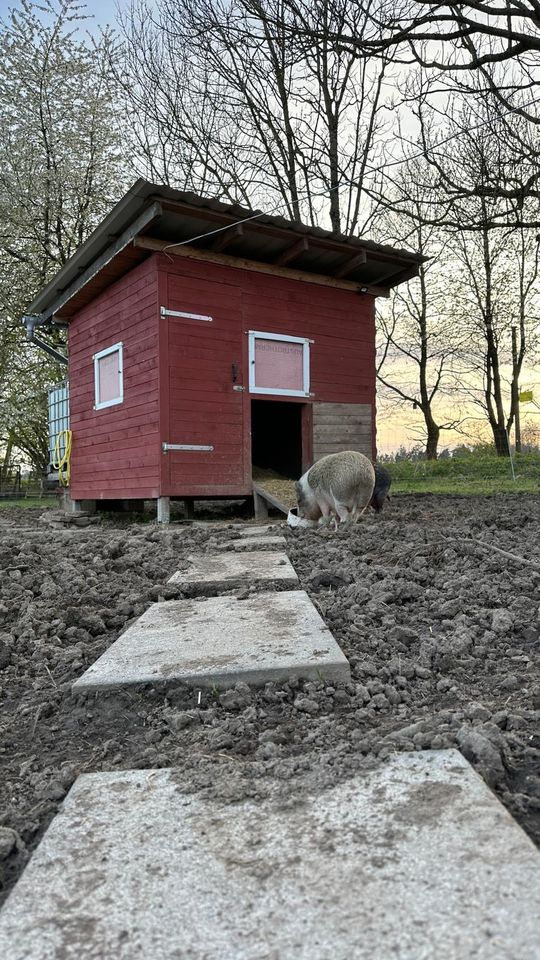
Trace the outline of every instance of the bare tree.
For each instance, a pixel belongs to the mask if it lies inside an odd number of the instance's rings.
[[[480,81],[473,79],[467,91],[445,95],[440,90],[437,98],[429,93],[435,82],[431,79],[410,86],[414,101],[413,111],[419,132],[418,145],[429,170],[429,177],[436,176],[440,187],[432,202],[431,220],[456,229],[483,230],[507,225],[539,227],[540,172],[537,129],[529,119],[502,109],[499,99],[490,92],[483,91]],[[488,209],[474,203],[475,199],[490,201]],[[490,221],[484,220],[489,211]]]
[[[402,64],[418,63],[423,71],[435,72],[441,75],[479,73],[484,76],[485,87],[508,104],[516,91],[534,91],[537,78],[540,43],[540,7],[537,0],[447,0],[352,0],[348,5],[344,21],[330,38],[348,52],[354,50],[359,58],[374,57],[392,50],[397,51],[397,57]],[[299,29],[314,42],[321,38],[321,27],[311,21],[309,0],[284,0]],[[511,80],[501,88],[497,87],[491,69],[496,65],[510,63],[516,68]],[[357,17],[364,16],[367,28],[361,34],[354,28]],[[331,0],[331,7],[343,8],[343,0]],[[259,0],[249,0],[254,8]]]
[[[387,241],[411,244],[430,256],[430,261],[421,268],[418,278],[393,291],[387,304],[382,304],[378,311],[378,357],[377,374],[381,399],[403,410],[411,407],[422,414],[422,430],[426,459],[437,459],[441,431],[455,430],[461,418],[456,399],[455,381],[457,360],[462,348],[463,333],[455,327],[447,294],[447,278],[443,267],[447,240],[445,232],[429,222],[430,210],[425,191],[425,180],[429,175],[418,162],[414,162],[395,179],[393,199],[402,212],[388,212],[377,227]],[[436,188],[432,178],[430,197]],[[446,414],[451,404],[452,416]]]
[[[437,350],[437,337],[444,336],[446,377],[453,378],[462,397],[461,406],[473,402],[488,422],[498,454],[509,454],[509,435],[519,411],[518,386],[523,366],[533,358],[536,339],[533,333],[538,315],[536,284],[538,273],[538,245],[536,241],[537,201],[528,174],[538,176],[534,163],[515,165],[515,143],[532,144],[536,136],[532,125],[521,116],[501,116],[499,100],[477,87],[473,101],[450,104],[442,97],[439,105],[420,91],[415,107],[418,142],[402,140],[403,164],[387,171],[385,196],[380,200],[390,212],[379,221],[379,229],[387,230],[392,223],[395,238],[405,240],[411,230],[418,231],[418,240],[429,253],[434,239],[439,246],[429,272],[431,287],[427,300],[437,319],[427,326],[420,323],[416,331],[403,321],[403,310],[389,319],[383,332],[389,343],[383,375],[388,389],[405,402],[412,399],[424,415],[427,435],[437,432],[425,417],[426,403],[425,375],[426,357]],[[387,365],[396,352],[409,357],[408,375],[417,389],[402,389],[408,368]],[[407,312],[422,311],[423,290]]]
[[[518,411],[517,387],[524,361],[531,357],[535,342],[532,332],[538,316],[536,285],[538,273],[538,247],[535,230],[526,225],[535,219],[535,199],[524,191],[517,206],[508,205],[508,193],[513,191],[514,176],[513,156],[506,139],[496,136],[491,122],[493,102],[491,95],[481,94],[472,108],[468,105],[446,117],[444,128],[438,128],[424,103],[419,108],[423,161],[409,166],[416,190],[424,199],[421,209],[393,187],[394,208],[406,212],[412,221],[444,231],[446,242],[439,268],[445,271],[447,308],[451,309],[455,331],[460,333],[459,365],[454,372],[459,378],[463,395],[480,407],[489,424],[497,452],[501,455],[509,455],[509,434]],[[511,122],[522,127],[527,122],[515,116]],[[515,350],[512,358],[512,327],[515,327]]]
[[[329,0],[330,10],[343,12],[343,18],[337,25],[331,18],[327,27],[330,42],[336,45],[346,57],[353,53],[363,63],[390,56],[399,72],[398,101],[403,108],[413,107],[420,95],[435,105],[444,99],[443,111],[481,93],[489,94],[498,111],[498,124],[505,116],[514,115],[537,127],[540,122],[540,101],[538,97],[540,34],[540,7],[537,0],[478,0],[439,3],[425,0],[352,0],[344,6],[343,0]],[[497,136],[507,139],[507,148],[512,147],[517,175],[514,182],[506,185],[508,202],[519,203],[525,192],[540,198],[538,184],[539,150],[536,136],[522,141],[519,126],[510,125]],[[294,28],[316,47],[325,35],[322,26],[312,21],[310,0],[283,0]],[[530,168],[518,175],[518,168],[524,161]],[[364,29],[358,31],[356,24],[362,17]],[[259,0],[245,0],[253,9]]]
[[[488,421],[497,453],[503,456],[509,455],[509,438],[518,408],[518,386],[524,362],[532,363],[536,350],[535,330],[538,326],[540,305],[536,291],[539,264],[538,247],[534,233],[523,228],[493,230],[487,227],[484,231],[478,231],[473,234],[455,233],[451,239],[453,266],[452,300],[456,325],[469,334],[469,341],[464,351],[463,368],[470,371],[462,377],[461,389],[484,413]],[[516,330],[516,355],[512,356],[512,328]],[[486,222],[490,215],[486,209]]]
[[[421,115],[423,151],[430,171],[437,176],[439,203],[432,204],[431,218],[442,215],[448,235],[449,273],[452,277],[451,298],[457,321],[471,334],[467,352],[471,366],[471,376],[463,387],[486,414],[497,451],[501,456],[509,454],[509,434],[518,411],[518,382],[524,362],[536,345],[532,333],[538,314],[536,284],[538,273],[538,246],[536,232],[530,226],[537,223],[537,188],[531,189],[531,179],[521,184],[521,196],[516,182],[524,170],[515,167],[514,145],[518,140],[525,145],[531,137],[531,124],[522,117],[505,118],[504,129],[492,126],[493,112],[499,109],[498,98],[478,91],[474,107],[464,105],[456,116],[451,111],[446,123],[446,136],[432,135],[430,126]],[[515,350],[512,358],[512,327],[515,331]],[[518,133],[512,138],[504,135],[510,128]],[[480,378],[483,384],[480,392],[477,386]],[[441,150],[440,139],[447,142]]]
[[[366,230],[375,206],[365,187],[377,177],[379,143],[390,121],[392,66],[390,56],[361,62],[354,51],[346,53],[331,38],[343,31],[348,13],[346,4],[312,0],[309,14],[320,38],[315,45],[301,30],[283,0],[158,0],[155,14],[143,5],[134,6],[124,18],[124,55],[121,76],[141,171],[165,182],[257,206],[315,224],[327,218],[333,229],[351,232]],[[359,7],[353,22],[360,33],[366,27],[366,16]]]

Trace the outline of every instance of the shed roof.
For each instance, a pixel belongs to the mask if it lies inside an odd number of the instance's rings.
[[[47,318],[66,319],[126,272],[154,252],[175,244],[169,252],[231,262],[236,259],[246,266],[284,275],[303,275],[305,279],[329,278],[337,285],[381,295],[387,294],[390,288],[416,275],[426,257],[353,236],[348,236],[245,208],[236,204],[231,205],[139,179],[30,305],[27,313]]]

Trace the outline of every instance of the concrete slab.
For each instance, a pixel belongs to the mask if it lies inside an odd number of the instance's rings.
[[[282,536],[267,536],[265,537],[251,537],[232,540],[220,545],[217,549],[225,551],[238,552],[247,552],[266,549],[276,551],[277,549],[284,548],[286,544],[286,539]]]
[[[195,586],[198,592],[210,594],[215,591],[245,586],[254,582],[261,586],[277,582],[281,585],[297,586],[298,578],[285,552],[260,552],[251,553],[248,558],[224,553],[195,555],[187,558],[190,565],[187,570],[177,572],[169,579],[168,583],[183,586]]]
[[[252,537],[273,536],[279,533],[281,526],[280,524],[279,526],[275,525],[255,525],[251,526],[241,525],[234,525],[234,529],[240,533],[240,536],[248,538]]]
[[[327,791],[291,795],[289,804],[280,799],[230,804],[182,792],[183,776],[170,769],[80,775],[0,915],[0,954],[4,960],[132,960],[136,957],[164,960],[455,960],[538,960],[540,901],[540,854],[476,774],[456,751],[401,755]]]
[[[154,603],[73,685],[73,691],[86,691],[144,683],[167,683],[182,681],[195,687],[229,687],[241,680],[256,686],[293,675],[304,678],[350,679],[350,668],[347,660],[305,592],[301,591],[258,593],[245,600],[227,597]]]

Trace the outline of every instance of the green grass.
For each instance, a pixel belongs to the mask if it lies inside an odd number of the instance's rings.
[[[26,508],[39,508],[46,509],[57,506],[57,498],[54,496],[47,496],[42,498],[36,497],[32,497],[17,499],[0,499],[0,509],[13,507]]]
[[[502,493],[527,493],[540,494],[540,454],[536,453],[516,455],[514,459],[515,480],[513,479],[510,461],[490,453],[471,451],[470,453],[434,461],[401,459],[384,463],[392,477],[392,493],[417,493],[483,495]]]

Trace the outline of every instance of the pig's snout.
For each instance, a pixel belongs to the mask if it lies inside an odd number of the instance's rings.
[[[305,482],[303,477],[301,480],[296,482],[295,486],[298,508],[298,518],[305,519],[312,521],[318,521],[323,514],[318,504],[316,499]]]

